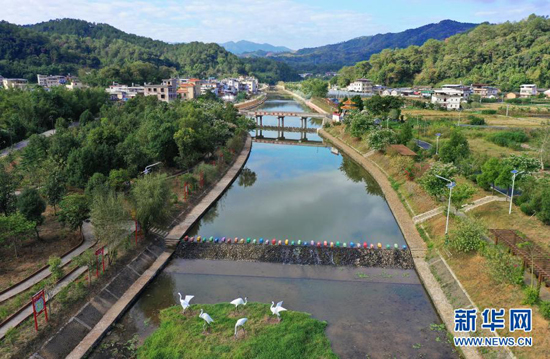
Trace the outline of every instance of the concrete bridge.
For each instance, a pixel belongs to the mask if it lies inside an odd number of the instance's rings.
[[[275,126],[264,125],[260,126],[256,126],[256,129],[259,130],[274,131],[278,131],[282,130],[285,132],[299,132],[314,133],[318,132],[316,128],[311,128],[295,127],[287,126],[283,128],[282,128]]]
[[[327,115],[319,113],[313,112],[301,112],[279,111],[246,111],[238,111],[242,114],[249,117],[253,117],[256,119],[256,123],[258,127],[263,127],[263,116],[270,116],[277,117],[277,127],[284,127],[284,123],[285,117],[296,117],[300,118],[301,122],[300,128],[307,129],[307,118],[313,118],[328,119]]]
[[[265,143],[285,145],[309,146],[312,147],[328,147],[328,145],[322,141],[312,141],[305,139],[299,139],[301,140],[296,139],[276,138],[269,138],[261,136],[262,137],[253,137],[252,140],[254,142],[261,143]]]

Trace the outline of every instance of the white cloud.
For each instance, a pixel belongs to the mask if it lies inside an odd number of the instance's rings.
[[[369,14],[350,10],[330,10],[299,3],[295,0],[270,1],[250,0],[215,0],[207,1],[191,0],[181,1],[171,0],[167,1],[75,0],[26,0],[20,1],[0,0],[2,10],[2,19],[19,24],[29,24],[56,18],[70,17],[96,22],[104,22],[128,32],[172,42],[187,42],[192,41],[221,42],[244,39],[298,48],[336,42],[367,34],[371,34],[385,30],[376,25]]]

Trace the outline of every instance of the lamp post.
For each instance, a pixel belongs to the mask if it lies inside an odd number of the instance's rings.
[[[438,149],[439,139],[441,135],[441,133],[436,133],[436,155],[438,155]]]
[[[436,177],[444,180],[448,182],[449,182],[446,186],[448,189],[449,187],[449,196],[448,205],[446,222],[445,235],[449,234],[448,233],[448,229],[450,210],[452,193],[452,189],[456,186],[456,183],[451,180],[441,176],[437,175],[435,175]]]
[[[514,188],[516,176],[524,172],[525,171],[517,172],[519,171],[515,169],[511,171],[511,172],[513,176],[512,177],[513,182],[512,183],[512,187],[510,199],[509,211],[509,215],[511,214],[513,199],[514,192]]]

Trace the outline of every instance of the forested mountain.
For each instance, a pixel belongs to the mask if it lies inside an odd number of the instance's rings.
[[[254,52],[259,51],[264,51],[268,53],[289,52],[293,50],[283,46],[276,46],[266,43],[262,44],[244,40],[235,42],[231,41],[220,44],[223,47],[228,51],[234,54],[239,55],[246,53]]]
[[[7,77],[21,77],[36,81],[36,73],[49,74],[77,73],[85,81],[93,85],[105,85],[113,81],[124,83],[156,82],[175,74],[197,77],[222,76],[246,74],[256,75],[261,81],[276,77],[281,80],[294,80],[298,75],[286,65],[269,60],[256,63],[253,59],[241,60],[218,45],[195,42],[183,44],[172,44],[126,33],[106,24],[96,24],[74,19],[62,19],[26,26],[19,26],[5,22],[0,22],[0,75]]]
[[[422,45],[429,39],[437,39],[442,40],[458,33],[464,32],[478,25],[470,23],[464,23],[448,20],[444,20],[435,24],[431,24],[397,33],[378,34],[373,36],[365,36],[352,39],[341,43],[312,48],[307,48],[301,49],[293,53],[285,53],[272,57],[284,62],[299,70],[310,71],[319,71],[338,70],[343,66],[352,65],[360,61],[368,60],[372,54],[378,53],[384,49],[403,48],[412,45]]]
[[[468,84],[478,82],[499,85],[503,91],[518,90],[522,83],[536,83],[540,87],[550,87],[550,21],[548,17],[532,15],[527,19],[516,23],[508,22],[497,25],[483,24],[466,33],[453,36],[443,41],[429,40],[422,46],[411,46],[405,49],[385,50],[378,54],[372,55],[369,61],[358,62],[355,66],[341,68],[337,80],[340,85],[344,85],[357,78],[366,77],[377,83],[392,86],[425,85],[439,84],[443,82],[462,82]]]

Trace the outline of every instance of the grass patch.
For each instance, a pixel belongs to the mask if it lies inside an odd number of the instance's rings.
[[[291,311],[282,313],[282,321],[278,323],[270,318],[272,316],[268,304],[258,303],[249,303],[236,314],[232,305],[225,303],[210,305],[203,304],[191,306],[188,314],[183,315],[178,305],[161,311],[161,326],[145,342],[138,352],[138,358],[264,358],[268,359],[281,358],[336,358],[330,347],[330,343],[324,332],[327,324],[312,318],[309,314]],[[203,320],[198,317],[201,308],[215,320],[207,334],[203,334]],[[246,336],[240,331],[238,338],[234,338],[234,326],[238,318],[247,317],[249,321],[245,324]]]

